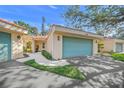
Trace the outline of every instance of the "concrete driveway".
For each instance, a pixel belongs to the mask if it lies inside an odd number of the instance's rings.
[[[81,72],[84,72],[87,78],[84,81],[76,80],[64,77],[56,74],[38,70],[34,68],[27,66],[22,63],[18,62],[8,62],[0,63],[0,87],[24,87],[22,88],[29,87],[34,87],[32,88],[41,87],[41,88],[45,87],[49,88],[54,87],[66,87],[64,88],[72,87],[70,88],[77,87],[87,88],[94,87],[124,87],[124,63],[120,62],[117,62],[106,58],[100,57],[79,57],[75,58],[67,59],[67,62],[74,65],[78,67]]]
[[[82,82],[76,83],[81,87],[109,87],[113,88],[124,87],[124,63],[119,61],[112,60],[112,58],[108,57],[96,57],[90,56],[92,57],[80,57],[72,58],[67,60],[69,63],[75,65],[73,66],[77,66],[80,71],[84,72],[84,74],[85,74],[87,78]],[[73,82],[73,84],[71,84],[68,86],[66,87],[74,87],[76,82]]]

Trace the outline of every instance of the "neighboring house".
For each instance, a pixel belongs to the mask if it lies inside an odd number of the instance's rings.
[[[113,51],[114,52],[120,53],[124,52],[124,40],[111,38],[104,38],[104,51],[108,51],[109,52]]]
[[[0,19],[0,62],[2,62],[14,59],[21,57],[23,57],[23,43],[22,36],[27,33],[26,29],[13,23],[7,21],[2,19]]]

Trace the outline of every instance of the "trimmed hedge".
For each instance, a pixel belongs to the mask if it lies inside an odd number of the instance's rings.
[[[69,77],[74,79],[83,80],[85,79],[85,77],[83,73],[79,71],[76,67],[71,65],[59,66],[47,66],[41,65],[35,62],[35,60],[28,60],[30,61],[26,61],[25,64],[31,66],[40,70],[48,71],[54,73],[64,76]]]
[[[124,61],[124,54],[114,53],[113,52],[112,57],[113,59],[121,61]]]
[[[45,50],[43,50],[41,51],[43,56],[49,60],[52,60],[53,58],[51,54]]]

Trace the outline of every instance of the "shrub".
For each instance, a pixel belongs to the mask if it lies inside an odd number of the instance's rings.
[[[27,45],[23,47],[23,51],[26,52],[32,52],[32,49],[31,45],[32,47],[32,43],[33,42],[29,41],[25,44]]]
[[[23,46],[23,51],[26,52],[27,52],[26,47]]]
[[[124,54],[113,53],[112,56],[113,59],[121,61],[124,61]]]
[[[104,44],[101,40],[99,43],[98,41],[98,52],[102,52],[102,51],[104,48]]]
[[[42,55],[46,58],[50,60],[54,59],[53,58],[51,54],[45,50],[42,50]]]
[[[33,51],[29,48],[27,48],[27,52],[31,52]]]

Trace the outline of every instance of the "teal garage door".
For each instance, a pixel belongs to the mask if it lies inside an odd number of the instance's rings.
[[[119,52],[117,53],[122,52],[123,52],[123,44],[121,43],[116,43],[116,52]]]
[[[88,56],[92,55],[92,54],[93,48],[92,50],[93,46],[93,41],[88,39],[77,38],[71,37],[63,37],[63,58],[69,57],[82,56]]]
[[[0,32],[0,62],[2,62],[6,61],[11,60],[11,34],[2,32]]]

